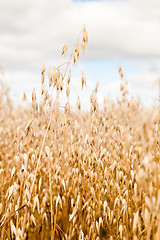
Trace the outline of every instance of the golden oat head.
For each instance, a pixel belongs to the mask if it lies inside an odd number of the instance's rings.
[[[68,48],[68,45],[66,43],[63,47],[61,55],[64,55],[65,56],[67,52]]]

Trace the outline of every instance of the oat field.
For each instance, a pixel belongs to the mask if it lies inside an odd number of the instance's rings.
[[[160,119],[159,107],[142,107],[141,102],[129,96],[127,89],[127,82],[124,78],[122,67],[118,68],[121,80],[120,87],[121,97],[116,100],[104,99],[104,105],[100,109],[96,95],[99,87],[97,83],[90,97],[90,111],[81,111],[81,98],[76,99],[76,111],[72,110],[69,102],[71,73],[68,68],[72,61],[77,64],[80,52],[84,53],[88,37],[85,27],[77,39],[69,60],[66,64],[65,72],[61,72],[60,67],[51,70],[47,74],[44,65],[41,70],[41,77],[42,85],[41,100],[37,99],[35,89],[32,94],[32,106],[15,107],[13,102],[9,97],[7,87],[1,83],[0,94],[0,236],[2,240],[41,239],[91,240],[120,239],[126,240],[131,239],[137,240],[142,239],[160,239],[160,151],[159,147]],[[58,106],[59,93],[64,90],[68,98],[66,105],[61,110]],[[87,80],[82,72],[82,88],[86,87]],[[50,89],[56,88],[57,93],[54,97],[51,91],[47,90],[46,86]],[[64,45],[62,55],[66,54],[68,46]]]

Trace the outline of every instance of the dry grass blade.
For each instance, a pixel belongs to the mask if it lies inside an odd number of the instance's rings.
[[[15,215],[15,213],[26,207],[28,208],[28,206],[26,204],[22,206],[13,212],[0,226],[0,229],[4,227],[7,222]]]

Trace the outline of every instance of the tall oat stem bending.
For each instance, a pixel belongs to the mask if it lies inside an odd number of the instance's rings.
[[[38,161],[37,159],[37,164],[35,172],[33,181],[31,186],[30,193],[29,204],[30,206],[31,197],[33,190],[37,174],[39,167],[40,162],[43,150],[45,142],[48,132],[50,126],[53,113],[55,109],[54,108],[56,104],[57,100],[59,96],[59,94],[61,90],[59,89],[57,92],[57,94],[53,104],[52,110],[50,114],[50,116],[47,127],[45,135],[43,139],[43,140],[40,151]],[[64,80],[70,63],[72,59],[74,52],[78,42],[83,31],[84,30],[82,30],[79,35],[75,43],[69,60],[67,64],[63,78]]]
[[[48,122],[47,127],[42,143],[40,150],[39,156],[38,158],[36,167],[32,183],[29,194],[28,206],[29,208],[31,204],[31,200],[34,187],[38,171],[42,154],[44,147],[44,146],[48,132],[51,122],[52,118],[55,108],[55,106],[57,102],[61,89],[59,88],[56,95],[55,99],[53,103],[52,109],[50,113],[50,117]],[[71,54],[70,57],[69,62],[68,60],[67,64],[64,75],[63,74],[63,79],[65,79],[65,78],[68,68],[70,64],[75,50],[78,42],[83,31],[84,30],[82,30],[79,35],[75,43]],[[24,218],[22,230],[22,234],[24,235],[26,225],[27,221],[27,218],[28,210],[27,208],[25,214]],[[55,227],[53,231],[53,235],[52,239],[54,239]],[[53,220],[53,215],[51,221],[52,222]]]

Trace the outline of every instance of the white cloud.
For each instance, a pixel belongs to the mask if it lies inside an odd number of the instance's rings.
[[[129,82],[129,93],[134,96],[138,96],[142,98],[146,97],[145,98],[151,103],[153,103],[157,102],[158,98],[158,87],[155,83],[158,78],[158,74],[157,73],[147,72],[145,73],[135,74],[131,76],[130,75]]]
[[[25,89],[29,88],[28,89],[32,90],[33,88],[40,87],[41,83],[41,78],[40,74],[38,75],[31,73],[30,73],[26,71],[8,71],[10,72],[5,72],[3,79],[7,84],[12,85],[13,88],[23,87]]]
[[[0,0],[0,14],[1,18],[0,25],[0,63],[4,67],[7,83],[13,87],[18,86],[32,88],[34,82],[38,87],[40,82],[40,78],[39,74],[42,63],[48,66],[57,66],[65,60],[60,57],[62,47],[64,43],[68,43],[70,53],[80,31],[85,23],[89,36],[89,42],[86,47],[86,55],[81,59],[96,59],[120,57],[135,58],[135,64],[140,64],[141,68],[146,70],[147,75],[134,76],[131,81],[135,88],[143,89],[143,79],[153,79],[160,71],[159,63],[160,51],[159,45],[160,41],[160,13],[159,15],[160,4],[160,0],[130,0],[112,1],[76,2],[69,0],[30,0],[26,1],[20,0]],[[116,91],[117,87],[117,83],[112,83],[105,89]],[[145,58],[152,59],[146,64]],[[147,90],[150,91],[149,85]]]
[[[49,60],[56,59],[62,46],[65,41],[69,42],[74,42],[85,23],[89,34],[89,44],[87,47],[86,58],[99,58],[123,56],[132,57],[160,57],[160,51],[159,47],[160,37],[160,17],[159,13],[160,5],[160,1],[156,0],[144,1],[132,0],[114,1],[74,2],[70,0],[51,1],[37,0],[22,1],[18,0],[0,0],[0,10],[1,20],[0,25],[1,31],[0,35],[1,57],[0,59],[6,68],[12,66],[22,68],[30,67],[38,69],[40,64]],[[15,56],[15,61],[12,60]]]
[[[129,76],[125,76],[125,80],[126,78],[128,82],[127,88],[129,93],[129,97],[133,96],[133,97],[137,98],[137,97],[141,99],[142,103],[146,104],[157,104],[158,102],[158,84],[157,86],[156,81],[159,77],[158,73],[150,71],[145,71],[147,72],[134,73],[130,73]],[[103,101],[104,96],[108,96],[114,99],[117,97],[115,96],[121,96],[120,87],[121,81],[123,84],[123,80],[119,79],[119,80],[107,83],[108,84],[100,85],[98,95],[98,99],[102,105]]]

